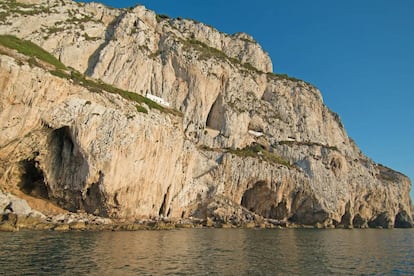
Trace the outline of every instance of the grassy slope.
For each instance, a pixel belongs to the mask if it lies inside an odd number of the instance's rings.
[[[29,57],[33,57],[37,58],[54,66],[58,69],[66,70],[66,66],[57,59],[51,54],[42,48],[35,44],[29,41],[23,40],[11,35],[0,35],[0,44],[8,48],[16,50],[20,53]]]
[[[70,70],[62,63],[51,54],[37,45],[29,41],[23,40],[11,35],[0,35],[0,44],[8,48],[13,49],[24,55],[28,56],[30,58],[36,58],[54,66],[56,70],[51,70],[50,73],[61,78],[71,79],[76,83],[85,87],[92,92],[100,92],[104,91],[117,94],[128,100],[133,101],[139,104],[144,104],[152,109],[156,109],[162,112],[169,113],[178,116],[182,116],[181,112],[173,109],[166,108],[147,98],[136,93],[120,89],[104,82],[88,78],[76,70],[70,69]],[[140,106],[136,111],[147,113],[145,107]]]

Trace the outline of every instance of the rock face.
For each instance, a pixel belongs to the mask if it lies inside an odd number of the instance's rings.
[[[0,209],[1,213],[11,213],[11,212],[15,213],[19,215],[28,215],[32,213],[32,210],[26,201],[18,198],[10,194],[5,194],[1,192],[0,193]]]
[[[20,190],[29,195],[49,200],[70,211],[83,210],[89,213],[114,218],[135,219],[160,216],[173,218],[242,216],[252,212],[262,217],[299,224],[345,227],[412,227],[411,202],[409,194],[411,184],[408,178],[367,158],[347,135],[339,117],[325,106],[319,90],[304,81],[273,73],[270,58],[250,36],[243,34],[227,35],[201,23],[184,19],[172,19],[160,16],[142,6],[121,10],[111,9],[99,4],[84,4],[63,0],[5,1],[0,6],[0,34],[12,34],[40,45],[65,64],[91,77],[78,81],[73,77],[54,73],[53,66],[35,63],[28,58],[2,46],[0,54],[0,188],[10,191]],[[121,95],[92,89],[88,82],[101,83],[98,79],[117,87],[141,95],[151,94],[163,99],[179,112],[163,108],[154,108],[151,102],[138,104]]]

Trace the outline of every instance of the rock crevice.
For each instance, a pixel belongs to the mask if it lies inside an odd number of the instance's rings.
[[[51,5],[48,0],[28,5],[25,9],[33,9],[33,15],[23,16],[10,8],[12,0],[5,0],[1,8],[10,12],[0,26],[0,34],[11,34],[38,44],[65,63],[66,69],[54,68],[53,64],[20,54],[4,45],[0,50],[0,81],[2,88],[0,100],[0,188],[9,191],[22,191],[27,195],[50,201],[65,209],[114,218],[134,220],[154,218],[188,218],[211,219],[212,224],[220,222],[240,224],[260,217],[280,222],[327,227],[413,227],[410,193],[411,182],[408,178],[367,158],[347,135],[339,117],[325,106],[319,90],[306,82],[284,75],[272,73],[272,64],[266,52],[247,34],[227,35],[201,23],[190,20],[164,18],[140,6],[126,10],[110,9],[100,4],[81,4],[70,1],[55,1],[52,14],[39,9]],[[146,98],[149,93],[171,106],[162,106]]]

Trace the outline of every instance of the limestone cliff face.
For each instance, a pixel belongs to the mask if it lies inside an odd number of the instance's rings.
[[[0,33],[12,34],[39,44],[66,64],[94,78],[141,95],[151,94],[163,98],[174,108],[182,112],[183,117],[143,106],[149,113],[138,112],[135,103],[108,92],[94,93],[83,84],[51,74],[47,67],[29,65],[28,59],[4,49],[0,59],[0,144],[0,167],[1,187],[11,191],[18,189],[53,201],[70,210],[84,209],[88,212],[113,217],[133,219],[160,215],[169,217],[212,216],[225,221],[231,214],[232,206],[237,205],[264,217],[310,225],[318,224],[351,227],[412,227],[409,179],[401,174],[377,164],[365,156],[348,136],[338,116],[325,107],[319,90],[305,82],[273,73],[270,58],[252,38],[245,34],[227,35],[201,23],[183,19],[172,19],[157,15],[141,6],[125,10],[110,9],[99,4],[81,4],[69,1],[38,0],[30,4],[13,4],[7,0],[0,7],[7,12],[0,27]]]

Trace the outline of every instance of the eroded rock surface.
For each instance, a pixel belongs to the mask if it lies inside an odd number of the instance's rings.
[[[135,219],[160,217],[171,218],[207,217],[226,223],[243,221],[245,216],[256,216],[282,222],[309,225],[345,227],[413,227],[409,192],[411,184],[408,178],[367,158],[347,135],[338,115],[329,110],[324,104],[319,90],[303,81],[272,73],[272,65],[268,54],[247,34],[227,35],[201,23],[190,20],[165,18],[140,6],[130,9],[116,10],[97,4],[82,4],[69,1],[38,0],[17,4],[13,1],[5,0],[0,5],[3,14],[0,34],[12,34],[40,45],[64,63],[91,77],[140,95],[152,94],[163,99],[180,112],[162,112],[150,103],[140,105],[117,94],[93,90],[86,83],[52,73],[53,68],[37,65],[11,50],[2,47],[0,59],[0,186],[7,191],[21,191],[31,196],[51,201],[70,211],[83,210],[88,213],[113,218]]]

